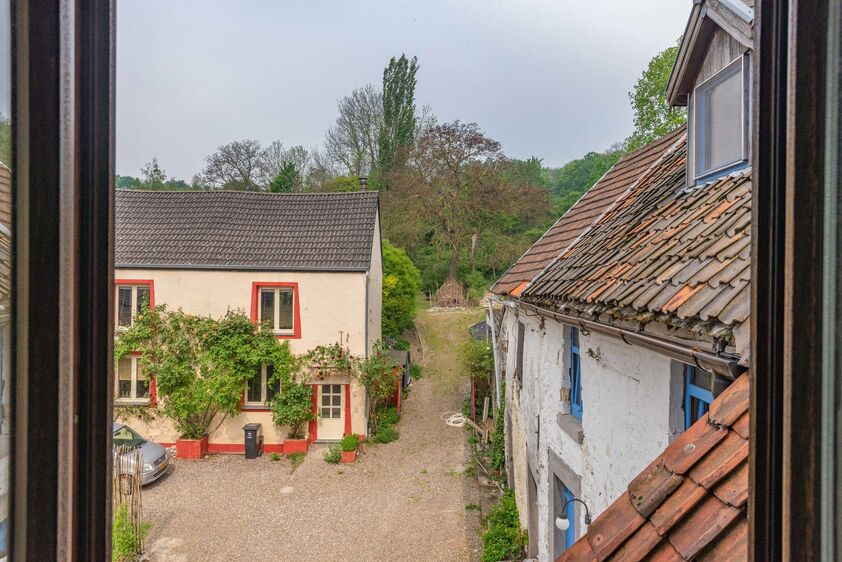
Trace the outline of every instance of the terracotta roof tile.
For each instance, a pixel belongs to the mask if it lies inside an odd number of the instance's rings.
[[[747,441],[740,431],[747,432],[750,373],[744,373],[713,401],[710,411],[716,413],[721,423],[714,425],[705,415],[680,436],[629,484],[628,491],[595,519],[584,537],[560,557],[557,561],[586,560],[661,561],[688,560],[698,555],[698,560],[724,560],[731,562],[747,560],[745,510],[748,493]]]
[[[707,496],[707,490],[694,482],[688,478],[684,478],[681,484],[676,490],[652,515],[650,519],[655,527],[659,534],[664,535],[702,499]]]
[[[682,482],[682,477],[672,472],[664,466],[664,459],[661,455],[646,469],[630,483],[628,487],[630,500],[632,504],[643,517],[649,517],[655,510]]]
[[[599,561],[604,560],[613,552],[641,526],[645,520],[632,505],[629,499],[630,494],[626,493],[621,496],[598,517],[589,528],[587,536],[594,553]]]
[[[741,514],[740,510],[724,503],[712,495],[706,497],[702,502],[673,528],[669,535],[669,541],[685,559],[690,559],[715,539],[717,535]]]
[[[727,430],[708,423],[708,416],[706,415],[689,428],[667,447],[664,454],[665,464],[667,468],[679,474],[684,474],[728,434]]]
[[[741,562],[747,559],[748,553],[748,524],[746,519],[742,518],[729,527],[710,547],[698,555],[696,562]]]
[[[691,188],[686,188],[686,134],[660,145],[660,154],[650,160],[650,167],[623,193],[540,273],[529,284],[519,298],[536,305],[553,308],[568,303],[592,303],[610,307],[631,307],[642,312],[667,313],[680,318],[734,325],[745,321],[750,313],[750,252],[751,182],[750,171],[737,172]]]
[[[524,283],[528,283],[537,275],[587,228],[606,208],[617,200],[651,165],[662,153],[665,148],[670,145],[684,132],[685,128],[681,127],[671,133],[634,152],[625,155],[593,186],[500,278],[491,289],[496,294],[510,294],[513,289]]]

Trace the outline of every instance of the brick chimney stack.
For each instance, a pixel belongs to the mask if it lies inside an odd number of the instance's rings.
[[[359,176],[360,191],[366,191],[367,183],[367,177],[365,176],[361,176],[360,178]]]

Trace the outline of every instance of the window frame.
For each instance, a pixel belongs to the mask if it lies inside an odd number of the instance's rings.
[[[114,320],[115,330],[125,330],[132,326],[134,323],[137,312],[137,291],[138,287],[148,287],[149,291],[149,305],[152,309],[155,305],[155,301],[154,280],[150,279],[115,279],[114,284],[115,305]],[[127,325],[120,324],[119,313],[119,294],[121,288],[131,288],[131,322]]]
[[[516,358],[515,372],[514,374],[515,378],[522,388],[523,383],[524,359],[525,324],[522,322],[518,321],[517,326],[517,347]]]
[[[148,382],[148,390],[149,396],[143,397],[136,396],[137,392],[137,375],[141,371],[139,366],[140,354],[130,354],[118,360],[115,371],[114,382],[114,405],[154,405],[153,400],[153,379],[147,375],[146,379]],[[120,397],[119,392],[119,361],[129,360],[131,364],[130,368],[131,396],[127,398]]]
[[[747,166],[750,154],[749,131],[749,123],[751,111],[750,92],[750,57],[749,53],[744,53],[729,63],[713,75],[694,87],[692,97],[693,150],[692,161],[692,176],[696,182],[708,181],[729,172]],[[740,114],[741,141],[740,157],[714,168],[701,169],[702,158],[707,136],[704,124],[706,114],[705,93],[726,80],[736,74],[740,76],[741,107]]]
[[[685,416],[684,429],[685,431],[708,412],[711,404],[714,398],[713,393],[713,389],[706,389],[693,383],[693,377],[696,373],[698,368],[694,365],[684,364],[684,412]],[[699,401],[699,408],[704,410],[697,413],[695,420],[692,410],[692,404],[693,398]],[[711,377],[711,383],[713,387],[714,381],[713,374]]]
[[[581,423],[583,416],[582,386],[581,352],[579,338],[580,334],[578,328],[570,326],[568,334],[569,340],[570,359],[568,371],[570,387],[570,414]]]
[[[261,307],[260,298],[264,290],[271,289],[275,290],[273,321],[273,334],[279,339],[300,339],[302,330],[301,325],[299,283],[293,282],[253,281],[252,285],[251,320],[257,324],[261,323]],[[293,301],[292,305],[293,325],[292,329],[285,329],[281,330],[277,328],[280,322],[280,290],[291,289]]]
[[[248,401],[248,381],[243,391],[242,410],[261,410],[265,411],[269,409],[269,403],[270,401],[268,381],[273,375],[269,371],[274,369],[273,365],[269,364],[262,364],[260,369],[261,401]],[[279,381],[278,388],[275,394],[280,393],[281,389]],[[257,378],[257,373],[254,378]]]

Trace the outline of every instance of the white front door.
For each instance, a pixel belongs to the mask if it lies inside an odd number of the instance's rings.
[[[345,420],[344,419],[344,385],[338,384],[318,384],[319,393],[318,402],[319,406],[317,436],[317,440],[339,440],[343,437]]]

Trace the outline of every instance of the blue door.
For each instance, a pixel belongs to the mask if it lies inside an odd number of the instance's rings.
[[[553,487],[554,509],[552,521],[553,535],[553,560],[557,558],[567,549],[572,546],[576,539],[575,502],[570,502],[574,497],[573,493],[569,490],[557,476],[553,475]],[[570,525],[567,530],[563,531],[558,528],[556,524],[556,519],[560,517],[565,512]]]

